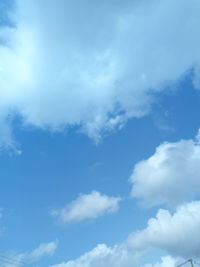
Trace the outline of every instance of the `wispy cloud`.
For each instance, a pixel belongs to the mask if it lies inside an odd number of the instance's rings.
[[[52,256],[57,248],[58,244],[58,242],[56,241],[54,242],[44,243],[39,245],[37,248],[30,252],[24,253],[20,253],[12,252],[5,254],[1,254],[0,257],[0,263],[2,267],[20,267],[26,265],[32,264],[40,260],[43,256],[47,255]]]
[[[119,203],[122,199],[118,197],[112,197],[105,195],[101,194],[97,191],[93,191],[89,194],[81,195],[75,200],[68,204],[64,208],[51,210],[50,215],[58,217],[59,220],[64,223],[76,222],[85,221],[83,220],[93,219],[97,218],[106,214],[112,213],[117,211],[119,207]]]

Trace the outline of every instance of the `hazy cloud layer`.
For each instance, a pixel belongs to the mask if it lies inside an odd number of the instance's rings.
[[[78,222],[89,219],[94,219],[98,217],[106,214],[115,212],[117,211],[119,207],[119,203],[121,199],[118,197],[112,197],[105,195],[103,195],[96,191],[93,191],[89,194],[81,195],[75,200],[67,205],[63,208],[59,210],[55,210],[55,209],[50,212],[51,215],[54,216],[58,217],[59,220],[64,223],[74,222]]]
[[[200,149],[199,136],[194,140],[183,140],[173,143],[165,142],[159,146],[151,157],[136,164],[130,180],[133,184],[132,192],[132,196],[140,199],[144,205],[149,206],[164,204],[172,206],[176,205],[188,200],[192,200],[196,196],[200,195]]]
[[[174,1],[170,0],[158,1],[113,1],[94,1],[62,0],[58,1],[48,0],[16,0],[17,9],[13,11],[12,18],[15,27],[11,28],[5,26],[0,28],[0,37],[1,41],[0,52],[0,115],[0,133],[1,143],[7,146],[14,146],[12,135],[8,122],[15,114],[22,115],[24,123],[53,130],[61,130],[68,125],[80,125],[82,130],[95,140],[99,139],[102,133],[123,125],[128,118],[143,116],[148,113],[152,103],[154,93],[159,92],[180,79],[190,68],[195,67],[196,71],[194,79],[195,86],[199,87],[199,70],[200,56],[199,52],[200,42],[200,16],[200,1],[193,0]]]

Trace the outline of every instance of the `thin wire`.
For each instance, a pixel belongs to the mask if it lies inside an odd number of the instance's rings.
[[[178,265],[175,267],[179,267],[183,265],[184,265],[190,261],[189,260],[185,261],[185,262]]]
[[[0,254],[0,259],[2,263],[2,261],[16,265],[22,265],[20,266],[25,265],[31,265],[23,261],[17,260],[16,260],[13,258],[3,255]]]
[[[4,264],[8,264],[14,266],[22,266],[24,265],[19,262],[14,261],[3,258],[0,259],[0,264],[4,266]]]

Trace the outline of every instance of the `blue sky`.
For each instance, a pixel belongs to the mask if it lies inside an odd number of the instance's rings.
[[[199,17],[200,5],[197,0],[184,0],[179,5],[170,0],[149,2],[119,1],[64,1],[56,2],[49,0],[18,0],[14,1],[2,0],[0,6],[1,17],[0,76],[0,145],[1,149],[0,160],[0,238],[1,242],[0,259],[2,267],[23,266],[22,262],[35,266],[76,267],[122,267],[139,266],[156,267],[175,266],[188,258],[200,259],[198,229],[200,222],[200,204],[199,200],[200,186],[200,144],[198,134],[200,126],[199,108],[200,104],[199,77]],[[11,259],[10,263],[6,262],[5,257]],[[189,241],[189,237],[193,237],[193,244]]]

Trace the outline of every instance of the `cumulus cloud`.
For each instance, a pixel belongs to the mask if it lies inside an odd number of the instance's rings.
[[[162,258],[160,263],[155,264],[156,267],[173,266],[184,261],[184,260],[192,257],[198,259],[200,250],[200,238],[199,234],[200,216],[200,201],[196,201],[178,207],[174,213],[171,213],[167,210],[159,210],[155,218],[149,219],[147,227],[140,231],[130,234],[127,239],[120,244],[110,247],[106,246],[105,244],[101,244],[89,252],[79,257],[78,259],[61,263],[52,267],[103,267],[107,266],[112,267],[123,267],[140,266],[141,259],[144,258],[145,254],[152,251],[152,249],[157,249],[172,255]],[[155,265],[146,265],[150,267]]]
[[[0,262],[2,267],[20,267],[26,265],[32,264],[36,262],[46,255],[52,256],[57,248],[58,244],[57,240],[52,242],[40,244],[37,248],[32,251],[28,253],[23,253],[17,254],[16,252],[12,252],[5,255],[1,255],[1,257]]]
[[[188,200],[191,200],[200,193],[200,152],[199,133],[195,140],[183,140],[173,143],[165,142],[158,147],[153,155],[149,158],[140,162],[135,166],[130,180],[133,184],[132,195],[134,197],[140,198],[144,205],[149,206],[164,204],[172,206],[176,205]]]
[[[2,41],[0,47],[0,112],[3,116],[3,123],[7,122],[8,117],[17,114],[23,118],[23,123],[46,129],[60,130],[69,125],[77,125],[92,138],[98,140],[104,132],[123,125],[128,118],[140,117],[148,113],[151,107],[154,94],[163,90],[170,84],[176,82],[193,66],[196,70],[194,80],[196,88],[198,84],[200,56],[199,52],[200,40],[199,18],[200,6],[199,0],[184,0],[180,2],[169,0],[148,2],[144,1],[91,1],[81,2],[77,0],[62,1],[16,0],[16,7],[11,17],[16,27],[2,26],[0,30],[0,37]],[[0,141],[13,146],[11,135],[12,131],[4,130]],[[5,141],[4,132],[10,133]]]
[[[104,195],[103,195],[96,191],[93,191],[89,194],[81,195],[75,200],[70,203],[65,207],[59,210],[55,210],[55,209],[50,212],[51,215],[54,216],[58,217],[60,221],[64,223],[73,222],[78,222],[89,219],[93,219],[103,215],[106,214],[116,212],[118,209],[121,198],[117,197],[111,197]]]
[[[179,256],[185,258],[192,258],[190,257],[198,258],[200,254],[200,238],[198,234],[200,222],[200,201],[195,201],[181,206],[177,208],[176,212],[172,214],[167,210],[160,209],[157,214],[155,218],[151,218],[148,222],[148,226],[143,230],[135,233],[128,238],[132,244],[134,248],[141,249],[148,247],[158,248],[171,253],[172,255]]]

